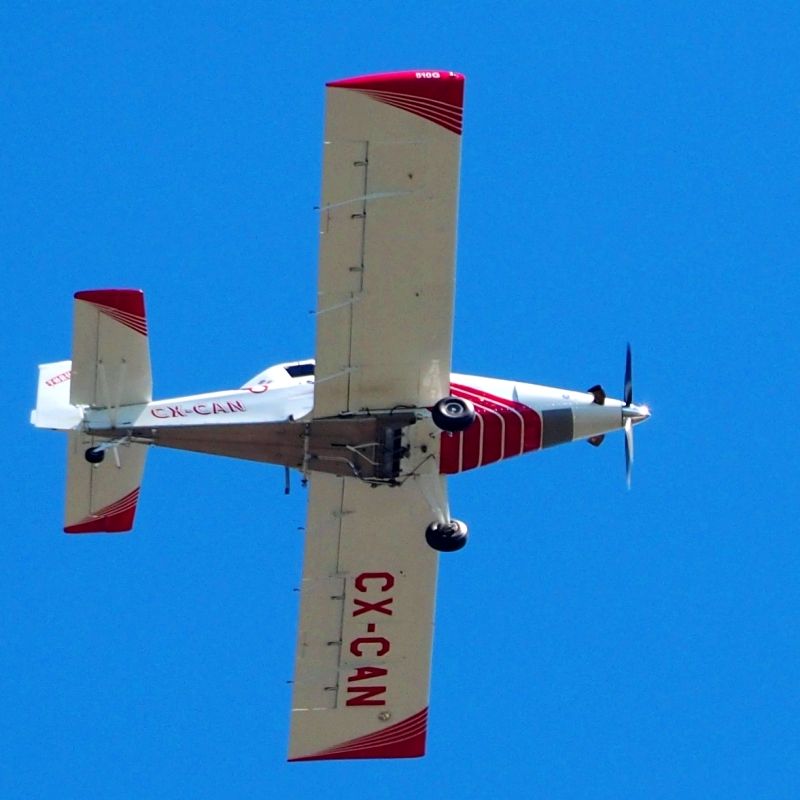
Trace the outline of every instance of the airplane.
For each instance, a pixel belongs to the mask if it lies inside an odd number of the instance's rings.
[[[132,529],[148,447],[158,446],[271,463],[300,472],[309,491],[288,757],[290,761],[417,757],[425,754],[435,588],[439,553],[461,550],[467,540],[467,525],[449,515],[447,477],[536,450],[584,439],[598,446],[608,432],[623,430],[628,484],[633,460],[633,427],[649,418],[649,408],[633,402],[630,345],[627,352],[623,399],[609,398],[601,386],[576,391],[451,372],[455,249],[464,77],[453,71],[419,70],[361,76],[327,83],[326,97],[315,358],[273,365],[235,389],[153,401],[147,322],[143,292],[135,289],[88,290],[75,293],[72,359],[40,365],[34,426],[68,432],[65,532],[72,534],[115,533]]]

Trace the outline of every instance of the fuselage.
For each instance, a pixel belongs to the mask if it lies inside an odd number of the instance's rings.
[[[476,413],[475,421],[463,433],[441,433],[440,454],[440,473],[453,474],[533,451],[581,439],[590,439],[624,427],[623,402],[588,392],[575,391],[522,382],[455,373],[451,375],[451,394],[473,403]],[[224,440],[226,426],[235,426],[238,436],[251,425],[254,436],[268,425],[278,423],[300,423],[311,418],[314,396],[313,360],[269,367],[238,389],[171,398],[114,409],[84,409],[83,425],[85,430],[107,436],[117,430],[121,436],[130,431],[139,440],[180,448],[190,437],[180,437],[180,428],[186,433],[213,425],[215,440]],[[251,448],[240,456],[253,459],[253,453],[263,453],[257,460],[284,464],[266,448],[261,451]],[[645,407],[636,406],[629,415],[636,422],[646,419],[649,413]],[[185,449],[202,450],[202,446],[193,445]],[[359,415],[348,415],[346,419],[356,421]],[[370,410],[364,417],[374,416],[376,410]],[[221,452],[215,446],[207,452]]]

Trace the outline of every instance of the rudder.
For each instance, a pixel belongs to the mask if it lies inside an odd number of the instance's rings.
[[[31,413],[31,423],[37,427],[58,430],[68,430],[78,425],[82,419],[81,411],[70,403],[71,369],[71,362],[68,360],[39,365],[39,373],[36,406]]]

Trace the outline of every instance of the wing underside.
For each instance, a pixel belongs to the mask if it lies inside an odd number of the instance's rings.
[[[314,473],[311,480],[292,709],[290,760],[411,757],[424,755],[435,591],[438,554],[426,545],[424,532],[434,515],[432,507],[446,505],[444,479],[436,474],[419,475],[396,487],[372,487],[358,480]]]
[[[404,405],[429,407],[448,392],[451,352],[456,222],[464,77],[452,72],[411,72],[352,79],[329,84],[326,97],[326,127],[324,144],[316,355],[315,417]]]
[[[370,418],[370,413],[429,407],[448,393],[450,376],[457,198],[464,77],[453,72],[409,72],[350,79],[329,84],[326,99],[314,403],[312,429],[327,418],[345,433],[345,418]],[[445,480],[439,473],[439,433],[429,418],[415,419],[413,412],[395,438],[400,468],[390,481],[367,481],[361,478],[311,472],[291,729],[289,760],[414,757],[424,754],[427,714],[437,555],[424,541],[427,525],[448,519]],[[371,442],[341,439],[339,446],[363,459]]]

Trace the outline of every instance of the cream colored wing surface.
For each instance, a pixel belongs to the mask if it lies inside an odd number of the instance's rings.
[[[425,745],[434,603],[438,554],[425,543],[425,529],[436,516],[431,503],[446,506],[444,477],[432,473],[410,479],[400,486],[371,486],[354,479],[313,472],[311,480],[294,684],[289,760],[414,757],[424,755]]]
[[[331,416],[341,412],[388,408],[398,405],[430,406],[449,392],[457,203],[464,77],[452,72],[403,72],[349,79],[327,84],[316,345],[315,417]]]
[[[143,293],[139,290],[123,289],[81,291],[75,294],[70,394],[70,404],[114,409],[124,405],[145,403],[151,401],[152,387],[151,369]]]
[[[114,533],[132,530],[147,452],[147,445],[125,442],[106,452],[106,456],[101,463],[89,463],[84,456],[87,450],[101,443],[89,433],[76,429],[69,432],[68,439],[66,510],[64,527],[65,533]]]

